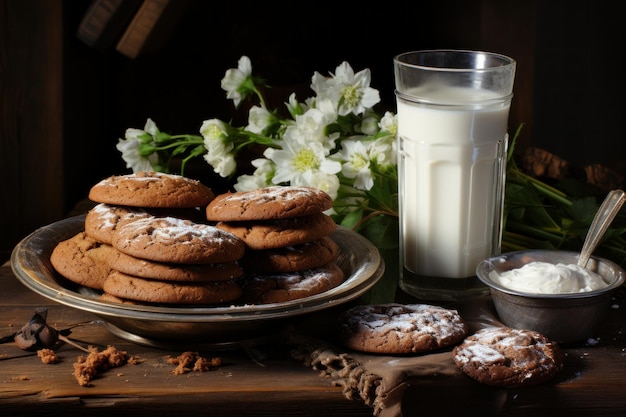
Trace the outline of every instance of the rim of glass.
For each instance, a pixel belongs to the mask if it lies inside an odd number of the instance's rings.
[[[500,71],[509,67],[516,65],[516,61],[512,58],[506,55],[498,53],[479,50],[459,49],[428,49],[424,50],[418,50],[410,51],[399,54],[394,57],[394,62],[402,65],[408,67],[433,71],[460,72],[477,72]],[[410,56],[432,54],[440,54],[443,53],[453,53],[459,55],[483,55],[499,59],[502,64],[495,66],[488,66],[484,68],[457,68],[450,66],[430,66],[422,64],[417,64],[406,61],[406,57]]]

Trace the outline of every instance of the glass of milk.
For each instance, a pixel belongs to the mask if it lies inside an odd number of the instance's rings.
[[[400,258],[401,265],[400,288],[407,293],[424,300],[455,300],[489,292],[476,276],[476,266],[483,260],[500,252],[508,138],[508,121],[516,64],[512,58],[493,53],[462,50],[426,50],[400,54],[394,58],[398,124],[399,168]]]

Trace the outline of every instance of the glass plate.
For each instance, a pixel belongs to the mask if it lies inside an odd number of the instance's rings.
[[[361,235],[340,226],[331,236],[340,248],[338,263],[346,275],[345,281],[339,286],[321,294],[287,302],[259,305],[239,305],[212,307],[185,307],[143,306],[116,303],[98,300],[99,291],[77,285],[58,274],[50,262],[50,255],[58,242],[65,240],[84,230],[85,215],[73,217],[42,227],[23,239],[12,251],[11,266],[18,279],[29,289],[51,300],[74,308],[93,313],[103,320],[108,330],[119,337],[142,345],[170,349],[203,349],[230,348],[264,339],[284,326],[285,321],[296,316],[327,309],[355,299],[371,288],[383,275],[384,263],[376,247]]]

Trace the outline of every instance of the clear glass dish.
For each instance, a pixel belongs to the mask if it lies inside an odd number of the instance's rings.
[[[330,308],[353,300],[365,293],[381,278],[384,270],[384,262],[375,246],[361,235],[340,226],[331,236],[340,248],[338,264],[346,274],[346,279],[340,286],[318,295],[288,302],[259,305],[239,305],[212,307],[142,306],[109,302],[97,299],[99,291],[77,285],[58,274],[50,262],[50,254],[58,242],[70,238],[84,229],[85,216],[81,215],[56,222],[38,229],[18,243],[12,252],[11,265],[16,277],[28,288],[38,294],[61,304],[95,314],[103,320],[108,330],[119,337],[143,345],[174,350],[232,348],[264,339],[283,327],[289,318]]]

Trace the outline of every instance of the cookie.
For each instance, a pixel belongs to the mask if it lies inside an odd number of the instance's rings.
[[[262,304],[286,302],[320,294],[338,286],[344,281],[344,273],[336,264],[329,264],[322,268],[317,268],[298,272],[263,275],[255,275],[240,282],[243,293],[241,298],[243,302],[250,304]]]
[[[264,273],[285,272],[292,272],[321,267],[335,261],[338,255],[339,247],[330,237],[327,236],[313,241],[298,245],[281,247],[281,248],[261,250],[247,250],[240,261],[241,266],[248,272]]]
[[[453,358],[455,363],[465,374],[482,383],[489,385],[503,387],[516,387],[536,385],[551,379],[562,369],[564,357],[563,353],[559,346],[538,332],[502,327],[491,327],[480,330],[468,337],[453,350]]]
[[[111,252],[107,258],[107,262],[111,268],[126,274],[144,278],[168,281],[200,282],[207,281],[217,281],[232,280],[241,277],[244,273],[242,268],[237,262],[233,262],[206,264],[183,264],[167,263],[152,261],[135,257],[124,253],[110,246]]]
[[[207,304],[218,304],[235,300],[241,295],[241,287],[234,281],[220,281],[197,283],[190,283],[172,282],[140,278],[112,270],[103,283],[103,291],[111,296],[127,300],[133,300],[141,302],[163,304],[202,305]]]
[[[212,190],[198,181],[177,175],[154,172],[138,172],[133,174],[113,176],[104,179],[92,186],[88,196],[90,200],[99,203],[137,207],[164,208],[187,208],[200,207],[205,208],[215,197]]]
[[[312,215],[274,220],[257,221],[225,222],[216,223],[216,227],[231,233],[243,240],[248,247],[253,250],[272,249],[293,245],[298,245],[318,239],[331,234],[338,227],[331,217],[323,213],[318,213]]]
[[[460,342],[467,335],[468,327],[457,311],[427,304],[406,304],[391,303],[374,305],[358,305],[342,313],[338,319],[338,339],[345,347],[363,352],[385,354],[407,354],[428,352],[448,347]]]
[[[200,211],[193,208],[146,208],[126,206],[122,206],[99,203],[87,212],[85,220],[85,232],[91,237],[104,243],[111,244],[113,235],[122,224],[139,218],[154,217],[172,217],[189,220],[195,222],[204,222],[206,221]]]
[[[156,217],[147,217],[127,222],[119,228],[113,237],[112,246],[122,252],[135,257],[159,262],[174,263],[204,264],[223,263],[236,261],[243,256],[245,249],[244,242],[231,233],[206,224],[199,224],[186,220],[169,217],[162,218]]]
[[[142,304],[132,300],[123,299],[119,297],[106,293],[102,293],[97,299],[100,301],[104,301],[108,302],[124,304],[136,305],[140,304]]]
[[[211,221],[241,221],[279,219],[313,215],[332,208],[333,200],[325,191],[312,187],[282,186],[271,186],[250,191],[230,193],[219,195],[206,207],[206,218]]]
[[[83,286],[100,290],[103,286],[103,282],[110,272],[110,268],[106,260],[108,251],[107,245],[103,244],[88,236],[83,231],[68,239],[58,243],[53,250],[50,257],[50,261],[52,265],[58,273],[67,279],[75,283]]]
[[[134,208],[126,206],[117,206],[100,203],[87,212],[85,219],[85,233],[90,237],[104,243],[111,244],[113,236],[117,229],[119,227],[126,222],[139,218],[145,218],[150,216],[146,211],[140,208]]]

